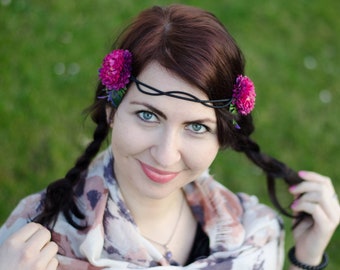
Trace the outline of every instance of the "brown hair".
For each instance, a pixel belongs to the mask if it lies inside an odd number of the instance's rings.
[[[242,53],[234,40],[227,30],[213,14],[195,7],[180,5],[171,5],[167,7],[156,6],[141,12],[137,18],[123,31],[114,44],[112,49],[120,48],[129,50],[133,56],[132,72],[135,77],[152,61],[156,61],[160,64],[186,81],[202,90],[211,99],[223,99],[232,97],[232,88],[237,76],[244,73],[244,59]],[[63,212],[67,220],[71,225],[80,228],[79,224],[76,224],[72,216],[82,219],[85,215],[79,211],[73,199],[74,187],[78,184],[91,161],[98,152],[109,131],[105,110],[107,105],[106,101],[97,97],[102,95],[104,86],[99,82],[94,101],[90,109],[92,119],[97,125],[92,141],[65,177],[51,184],[47,189],[44,211],[35,220],[46,225],[55,222],[59,212]],[[269,193],[275,205],[284,213],[285,212],[276,199],[274,178],[282,178],[290,185],[301,181],[295,173],[282,163],[260,152],[260,148],[250,137],[254,129],[251,115],[244,116],[238,115],[236,120],[242,129],[236,129],[232,123],[233,117],[227,108],[215,110],[217,118],[218,138],[221,148],[230,147],[237,151],[245,153],[247,157],[263,170],[267,176]]]
[[[198,8],[184,5],[171,5],[167,7],[156,6],[141,13],[122,34],[118,39],[114,48],[128,49],[133,55],[132,73],[136,77],[150,62],[155,61],[174,73],[184,80],[200,89],[211,99],[224,99],[232,97],[232,89],[237,76],[244,73],[244,59],[242,53],[233,38],[226,29],[213,14]],[[231,116],[227,109],[216,111],[219,127],[218,137],[221,148],[226,147],[230,142],[227,134],[230,134],[229,125]],[[98,94],[103,91],[100,86]]]

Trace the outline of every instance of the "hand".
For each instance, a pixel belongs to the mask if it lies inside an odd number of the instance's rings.
[[[305,218],[293,231],[296,249],[295,254],[298,260],[309,265],[317,265],[321,262],[323,254],[332,236],[340,221],[340,208],[338,199],[331,181],[329,178],[313,172],[299,171],[299,176],[305,180],[301,183],[295,186],[290,187],[289,191],[296,197],[291,207],[295,213],[304,212],[310,214],[310,217]]]
[[[53,242],[50,241],[51,235],[48,230],[39,224],[35,223],[29,223],[11,236],[0,246],[0,270],[10,269],[21,270],[57,270],[58,262],[55,256],[58,250],[58,246]]]

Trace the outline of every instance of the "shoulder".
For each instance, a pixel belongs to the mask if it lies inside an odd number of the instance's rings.
[[[43,208],[43,202],[45,195],[45,191],[43,191],[38,193],[30,195],[26,197],[21,200],[5,222],[0,229],[0,245],[13,233],[18,230],[26,224],[33,220],[38,214],[40,214]]]
[[[236,195],[243,209],[244,213],[251,214],[259,216],[269,216],[276,217],[278,214],[274,209],[260,202],[257,196],[253,195],[250,195],[245,193],[239,192],[240,193],[236,193]]]
[[[211,249],[220,252],[225,250],[227,258],[234,258],[233,262],[238,270],[242,268],[246,265],[249,266],[249,261],[254,260],[254,265],[263,263],[266,265],[263,269],[281,269],[284,234],[282,223],[278,213],[270,207],[260,202],[257,197],[243,193],[235,193],[230,190],[217,181],[210,175],[206,173],[188,186],[185,187],[190,203],[193,207],[193,212],[198,221],[203,224],[203,228],[209,238]]]
[[[261,230],[268,230],[269,227],[272,231],[272,236],[274,237],[278,236],[283,229],[283,222],[280,216],[277,211],[267,205],[260,203],[258,198],[252,194],[252,196],[244,193],[237,193],[240,203],[243,209],[243,213],[241,221],[246,230],[250,235]]]
[[[189,201],[193,206],[198,204],[204,206],[208,209],[211,207],[222,205],[227,208],[226,210],[231,213],[238,217],[242,215],[244,209],[242,205],[242,201],[238,198],[237,194],[236,194],[214,179],[212,175],[210,175],[208,170],[201,175],[195,181],[184,187],[186,193]]]
[[[264,216],[275,218],[277,218],[278,214],[274,209],[260,202],[259,198],[256,196],[241,192],[235,193],[219,182],[215,180],[213,176],[206,171],[195,181],[195,185],[199,188],[200,192],[215,198],[219,197],[230,206],[232,210],[237,212],[240,218],[250,215],[259,217]]]
[[[215,205],[224,205],[226,212],[233,215],[236,220],[241,223],[245,230],[250,232],[254,230],[266,229],[266,228],[271,227],[275,231],[274,235],[278,235],[283,228],[283,223],[278,213],[272,208],[260,202],[256,196],[243,193],[235,193],[217,181],[207,171],[189,186],[185,188],[186,191],[189,195],[189,200],[197,202],[198,198],[209,198],[210,202],[214,202]],[[203,202],[204,205],[207,202]]]

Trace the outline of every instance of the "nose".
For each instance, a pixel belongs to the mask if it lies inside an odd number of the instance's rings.
[[[158,165],[165,169],[170,168],[181,160],[181,141],[180,134],[175,130],[165,129],[159,133],[151,149],[151,155]]]

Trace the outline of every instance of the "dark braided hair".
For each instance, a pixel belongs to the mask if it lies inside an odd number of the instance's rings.
[[[275,190],[276,179],[282,179],[290,186],[295,185],[302,182],[302,180],[295,171],[276,159],[269,156],[261,152],[260,146],[254,141],[250,137],[251,133],[253,133],[254,129],[253,121],[251,116],[241,118],[240,120],[241,125],[248,127],[247,129],[237,130],[235,131],[238,133],[235,137],[235,144],[231,145],[234,150],[238,152],[243,152],[247,157],[250,160],[261,169],[266,174],[267,182],[267,187],[268,193],[272,202],[279,211],[289,217],[293,217],[290,213],[286,211],[284,207],[280,204],[276,195],[276,188]]]
[[[233,86],[238,75],[244,74],[244,58],[242,53],[234,40],[227,30],[213,14],[195,7],[174,4],[166,7],[156,6],[141,12],[133,22],[123,31],[114,44],[113,48],[127,49],[133,54],[132,69],[132,75],[137,77],[148,64],[155,61],[184,80],[200,89],[211,99],[220,99],[231,98]],[[97,125],[92,141],[77,161],[74,167],[68,171],[65,177],[53,183],[48,186],[44,203],[44,211],[34,219],[44,225],[53,225],[59,213],[63,213],[67,221],[76,228],[85,228],[87,224],[81,225],[75,222],[74,217],[81,220],[86,217],[79,209],[74,200],[75,187],[79,184],[91,161],[98,152],[109,131],[109,126],[107,122],[106,109],[108,105],[105,100],[97,98],[103,94],[104,86],[99,82],[93,104],[90,109],[92,119]],[[274,205],[284,214],[289,215],[278,201],[275,190],[276,179],[282,179],[289,185],[294,185],[302,181],[294,171],[281,162],[262,153],[257,143],[250,138],[254,130],[252,115],[232,115],[227,108],[215,110],[217,120],[218,140],[221,148],[230,148],[243,153],[266,174],[269,194]],[[237,130],[232,123],[233,117],[242,128]]]
[[[86,110],[91,112],[91,118],[97,125],[93,135],[93,140],[86,148],[84,152],[77,160],[73,168],[68,171],[64,178],[58,180],[50,184],[47,188],[44,203],[44,209],[41,214],[34,218],[34,221],[42,224],[48,227],[53,227],[56,221],[58,215],[61,211],[69,223],[73,226],[80,229],[86,227],[75,222],[73,216],[79,219],[84,219],[85,215],[78,208],[74,200],[74,188],[79,182],[83,173],[86,171],[90,163],[99,151],[103,142],[106,138],[109,132],[109,126],[107,122],[106,109],[105,111],[106,106],[104,100],[98,100],[96,95],[95,101],[91,107]],[[102,90],[99,86],[97,92],[101,92]]]

